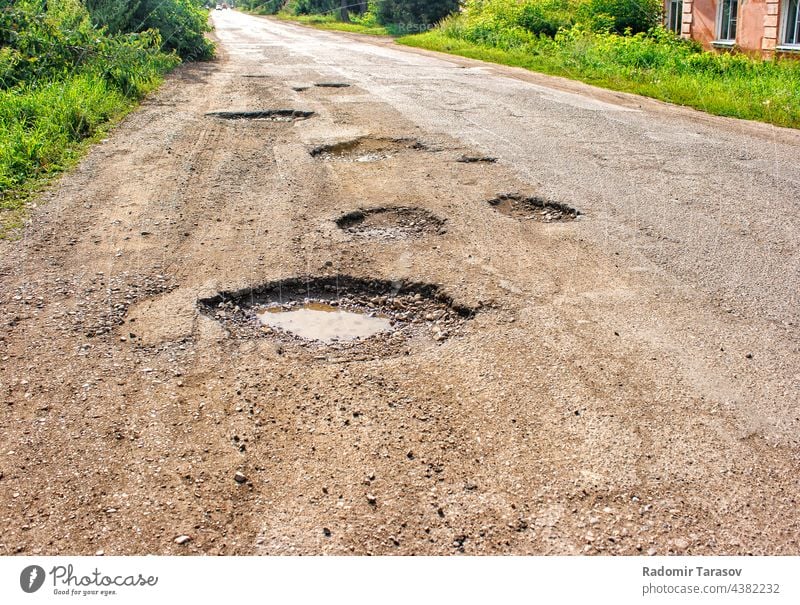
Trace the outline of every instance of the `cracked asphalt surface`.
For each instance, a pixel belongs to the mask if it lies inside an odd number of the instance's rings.
[[[17,240],[0,242],[0,554],[799,554],[798,337],[800,133],[718,117],[515,69],[400,47],[385,39],[318,31],[229,11],[213,13],[221,56],[214,62],[182,66],[79,165],[44,194]],[[338,347],[230,328],[235,308],[202,313],[198,302],[226,292],[278,286],[281,295],[301,301],[320,277],[347,285],[350,277],[382,284],[438,286],[452,304],[474,312],[454,331],[431,315],[391,338]],[[420,208],[446,226],[430,230],[379,222],[361,235],[337,228],[336,220],[355,211],[376,208]],[[580,210],[577,220],[507,216],[487,202],[505,194],[535,196]],[[314,112],[303,120],[224,120],[209,113],[278,110]],[[310,154],[317,146],[360,139],[368,153],[344,158]],[[424,304],[375,291],[375,297],[411,321]],[[496,163],[458,161],[465,156],[498,158]]]

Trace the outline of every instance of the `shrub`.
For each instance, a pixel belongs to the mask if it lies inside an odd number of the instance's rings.
[[[543,35],[553,38],[560,29],[572,26],[574,22],[574,14],[575,4],[574,0],[529,0],[522,5],[517,21],[520,26],[537,35]]]
[[[201,60],[213,57],[213,45],[203,34],[210,30],[207,11],[202,0],[85,0],[94,25],[106,28],[110,34],[120,33],[141,32],[148,30],[156,30],[161,34],[163,49],[176,51],[180,57],[186,60]]]
[[[634,33],[645,32],[657,26],[661,21],[663,9],[661,0],[582,0],[577,12],[578,20],[596,31],[612,31],[622,34],[627,32]]]

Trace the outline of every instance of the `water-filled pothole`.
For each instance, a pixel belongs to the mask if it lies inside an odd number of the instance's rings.
[[[349,83],[339,82],[320,82],[313,84],[317,87],[324,88],[347,88],[351,86]]]
[[[349,341],[368,338],[377,334],[391,330],[392,324],[388,318],[378,316],[373,313],[345,311],[328,303],[308,302],[297,308],[287,310],[280,306],[269,307],[256,316],[264,326],[285,331],[306,340],[315,340],[330,344],[334,342]]]
[[[274,338],[285,344],[294,344],[313,348],[332,348],[339,352],[356,351],[374,356],[402,354],[411,339],[423,338],[441,343],[457,333],[475,310],[456,304],[438,285],[354,278],[350,276],[326,276],[322,277],[300,277],[271,282],[256,288],[221,293],[216,296],[198,301],[201,312],[221,323],[232,336],[239,338]]]
[[[579,211],[567,205],[534,196],[524,196],[516,194],[504,194],[487,202],[502,214],[515,218],[531,220],[542,222],[552,222],[573,220],[581,215]]]
[[[277,122],[289,122],[308,119],[314,115],[314,111],[307,111],[288,109],[271,109],[269,110],[245,111],[222,111],[210,112],[206,114],[207,116],[230,120],[263,120]]]
[[[405,150],[423,150],[427,147],[416,139],[408,138],[384,138],[362,137],[355,139],[316,147],[310,151],[311,156],[324,161],[374,162],[388,158]]]
[[[335,221],[337,226],[349,233],[365,237],[392,239],[399,239],[434,234],[441,235],[446,232],[444,225],[445,221],[428,211],[421,208],[405,207],[378,207],[380,208],[361,209],[344,215]]]

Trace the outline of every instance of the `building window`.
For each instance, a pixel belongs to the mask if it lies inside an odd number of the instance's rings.
[[[676,33],[681,34],[682,28],[683,0],[667,0],[667,28]],[[798,0],[794,0],[796,4]]]
[[[785,0],[783,3],[784,7],[783,26],[783,31],[782,44],[792,46],[800,46],[800,0]]]
[[[718,41],[734,42],[736,39],[737,17],[738,9],[738,0],[721,0],[718,11]]]

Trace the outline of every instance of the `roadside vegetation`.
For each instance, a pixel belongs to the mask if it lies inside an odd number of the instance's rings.
[[[164,74],[185,59],[198,59],[213,56],[213,47],[203,34],[207,29],[207,13],[196,0],[86,0],[19,0],[0,5],[0,236],[19,221],[25,201],[48,178],[73,164],[87,146],[135,106],[136,102],[159,84]]]
[[[239,6],[255,14],[271,14],[280,19],[294,21],[321,29],[337,30],[376,35],[402,36],[426,31],[459,7],[459,0],[266,0],[240,0]]]
[[[501,63],[580,80],[607,88],[635,93],[699,109],[713,114],[763,121],[783,126],[800,127],[800,61],[781,59],[765,61],[742,54],[706,52],[695,42],[682,39],[661,27],[661,3],[656,0],[540,0],[466,0],[462,13],[445,18],[435,30],[420,35],[401,39],[399,43]]]
[[[364,32],[400,35],[397,43],[513,66],[574,79],[610,89],[634,93],[720,115],[766,122],[800,129],[800,61],[789,59],[764,60],[733,52],[706,52],[698,43],[678,37],[662,27],[662,2],[655,0],[464,0],[459,11],[456,3],[409,0],[371,0],[362,12],[360,8],[349,13],[350,23],[342,23],[338,0],[293,0],[277,3],[273,11],[315,26],[331,29],[375,24],[385,29]]]

